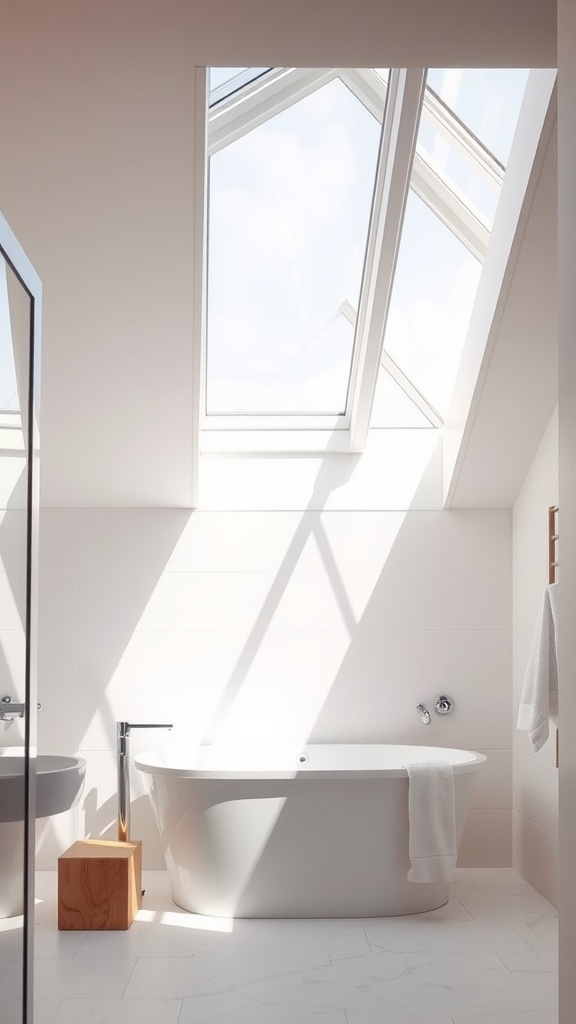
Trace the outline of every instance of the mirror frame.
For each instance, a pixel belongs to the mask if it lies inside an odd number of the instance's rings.
[[[33,984],[35,871],[35,841],[37,704],[38,573],[39,473],[39,424],[42,285],[38,275],[6,220],[0,212],[0,252],[30,298],[29,351],[26,416],[27,420],[26,453],[27,458],[26,573],[25,596],[26,618],[25,641],[25,757],[24,883],[23,974],[22,981],[22,1024],[33,1024],[34,988]]]

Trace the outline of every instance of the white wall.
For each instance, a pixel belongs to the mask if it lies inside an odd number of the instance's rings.
[[[134,750],[163,743],[230,736],[254,743],[266,740],[434,743],[483,750],[490,756],[478,786],[462,853],[464,864],[511,864],[511,516],[509,510],[441,512],[440,460],[434,456],[415,504],[385,510],[367,492],[364,474],[355,497],[374,506],[372,511],[354,507],[352,479],[338,507],[330,464],[323,467],[331,508],[239,510],[211,507],[191,513],[178,510],[44,510],[41,522],[41,601],[39,746],[42,751],[77,750],[88,761],[87,786],[77,815],[63,815],[41,831],[39,866],[48,868],[76,834],[112,835],[115,812],[115,720],[174,721],[174,735],[134,735]],[[133,834],[144,838],[146,864],[162,865],[156,833],[140,779],[135,777]],[[456,699],[455,714],[424,727],[415,708],[445,692]]]
[[[14,2],[0,32],[0,207],[35,265],[44,284],[45,305],[42,386],[42,504],[54,507],[186,507],[192,503],[192,323],[194,155],[194,66],[272,63],[311,66],[555,66],[555,5],[537,0],[440,0],[413,0],[408,13],[404,0],[290,0],[222,0],[216,5],[206,0],[101,0],[93,4],[71,0]]]
[[[548,581],[548,506],[558,504],[558,416],[555,412],[546,431],[515,503],[513,512],[513,673],[515,722],[531,643],[544,591]],[[527,733],[514,728],[513,781],[513,807],[514,865],[523,876],[557,906],[558,844],[558,772],[555,766],[556,741],[554,728],[545,745],[535,754]]]
[[[558,0],[558,48],[559,228],[559,431],[560,501],[559,526],[562,537],[561,545],[563,598],[560,604],[559,685],[561,739],[559,805],[560,812],[559,911],[560,940],[559,985],[560,1024],[572,1024],[576,1002],[576,887],[574,883],[574,866],[576,859],[576,632],[573,625],[576,620],[576,483],[575,468],[576,436],[576,346],[574,342],[574,325],[576,321],[576,290],[574,286],[574,267],[576,263],[576,195],[573,170],[576,157],[576,122],[574,118],[576,99],[576,8],[571,0]]]

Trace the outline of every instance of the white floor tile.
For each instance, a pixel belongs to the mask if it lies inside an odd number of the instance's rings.
[[[104,958],[88,960],[64,958],[40,960],[36,961],[34,967],[34,986],[36,999],[89,998],[121,998],[136,963],[135,959],[126,959]]]
[[[319,1015],[335,1009],[344,1009],[344,995],[334,966],[271,977],[271,976],[249,984],[238,986],[237,991],[240,996],[253,1001],[257,1004],[291,1008],[295,1019],[303,1010],[315,1012]],[[338,962],[343,964],[353,962],[348,960]]]
[[[329,956],[294,951],[288,953],[262,950],[255,956],[249,951],[235,950],[218,957],[208,954],[185,958],[140,958],[137,962],[125,992],[125,997],[164,998],[171,996],[182,998],[215,992],[224,992],[234,985],[257,984],[263,979],[282,976],[286,974],[301,976],[302,972],[330,965]]]
[[[463,883],[471,885],[483,884],[496,885],[515,885],[526,886],[527,883],[520,873],[511,867],[489,868],[456,868],[454,875],[455,882]]]
[[[165,872],[145,872],[145,902],[130,930],[119,932],[58,932],[56,922],[56,874],[41,873],[37,887],[36,970],[37,1024],[203,1024],[387,1024],[556,1024],[557,982],[556,975],[557,921],[555,909],[511,869],[459,869],[450,902],[438,911],[402,918],[355,920],[222,921],[188,914],[172,904]],[[0,988],[7,1000],[15,983],[5,969]]]
[[[481,1015],[472,1017],[458,1015],[453,1017],[454,1024],[558,1024],[558,1014],[556,1010],[550,1010],[548,1011],[525,1011],[500,1014]]]
[[[529,924],[535,924],[543,918],[556,917],[557,911],[549,902],[527,883],[523,885],[493,884],[470,884],[455,882],[453,889],[454,894],[475,920],[485,919],[515,921],[521,920]]]
[[[52,1000],[34,1000],[34,1024],[51,1024],[55,1012],[59,1004],[59,999],[54,999]]]
[[[374,1010],[347,1010],[347,1024],[453,1024],[453,1018],[445,1015],[440,1016],[427,1014],[407,1015],[389,1014],[379,1009]]]
[[[444,1014],[495,1012],[525,1009],[550,1009],[556,1006],[556,978],[550,974],[524,974],[519,984],[518,976],[510,973],[495,954],[439,954],[377,953],[355,960],[340,961],[333,967],[343,994],[345,1009],[379,1010],[389,1012]]]
[[[461,921],[457,920],[431,923],[423,921],[416,928],[411,918],[377,919],[363,923],[372,952],[384,951],[393,952],[426,952],[461,953],[484,952],[545,955],[550,953],[550,947],[525,924],[510,924],[504,921],[474,920]]]
[[[235,993],[223,993],[210,996],[201,996],[185,999],[178,1024],[348,1024],[345,1011],[341,1009],[327,1007],[323,1009],[300,1007],[296,1020],[293,1006],[271,1005],[267,1003],[261,1003],[254,999],[242,997]]]
[[[548,949],[538,952],[534,950],[529,953],[499,952],[500,958],[511,973],[541,972],[552,973],[557,974],[558,968],[558,957],[556,953]]]
[[[50,1024],[80,1024],[84,1022],[92,1024],[178,1024],[182,1004],[180,999],[156,1000],[95,999],[68,998],[62,1001],[50,1019]]]

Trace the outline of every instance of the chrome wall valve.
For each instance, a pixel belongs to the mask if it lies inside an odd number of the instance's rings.
[[[449,715],[454,709],[454,701],[449,697],[445,695],[442,695],[437,697],[434,703],[434,709],[437,714],[442,715]]]

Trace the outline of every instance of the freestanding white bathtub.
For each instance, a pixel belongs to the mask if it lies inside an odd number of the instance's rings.
[[[234,751],[205,746],[186,751],[175,747],[136,755],[135,766],[151,777],[150,794],[162,841],[174,902],[190,912],[219,917],[254,918],[291,918],[393,916],[427,911],[443,905],[449,897],[449,884],[408,882],[408,780],[405,764],[420,760],[442,760],[454,765],[457,841],[462,837],[475,773],[486,757],[473,752],[444,748],[368,744],[238,749]]]

